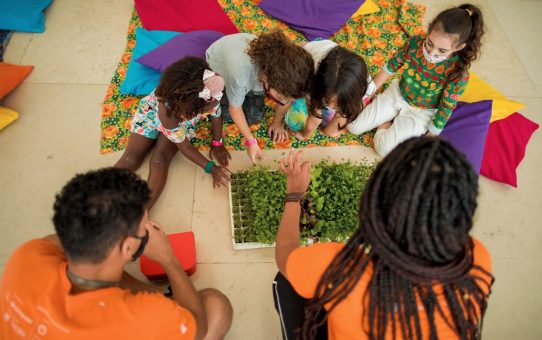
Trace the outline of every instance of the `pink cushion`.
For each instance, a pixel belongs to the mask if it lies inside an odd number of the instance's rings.
[[[213,30],[228,34],[238,33],[237,29],[221,8],[217,0],[135,0],[135,5],[144,28],[150,30],[165,30],[181,32],[187,32],[197,30]]]
[[[517,188],[517,177],[516,170],[525,155],[525,150],[531,136],[540,126],[516,112],[508,117],[491,123],[488,132],[485,146],[485,150],[480,173],[484,176],[493,180],[508,184]]]

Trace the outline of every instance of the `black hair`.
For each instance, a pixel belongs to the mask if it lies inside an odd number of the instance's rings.
[[[368,287],[360,303],[364,312],[360,323],[370,326],[367,331],[370,339],[400,338],[409,339],[438,339],[434,316],[439,313],[461,339],[479,339],[483,318],[487,305],[487,295],[493,282],[493,276],[482,268],[473,264],[473,241],[469,234],[477,204],[478,178],[467,160],[447,142],[437,138],[419,137],[405,141],[394,149],[378,166],[370,178],[361,197],[359,213],[359,227],[328,267],[318,283],[314,298],[309,301],[305,311],[306,320],[303,329],[303,339],[313,339],[317,328],[326,320],[317,323],[317,315],[325,305],[329,312],[347,297],[371,264],[373,271]],[[419,304],[423,305],[429,325],[427,335],[422,329]],[[441,304],[434,289],[437,284],[441,286],[446,302]]]
[[[318,67],[311,91],[311,99],[309,112],[314,116],[321,119],[323,117],[317,112],[325,107],[324,102],[330,102],[332,97],[337,96],[337,103],[340,114],[348,120],[345,126],[339,126],[339,129],[344,129],[346,125],[355,120],[363,108],[363,96],[367,93],[369,75],[367,66],[363,58],[351,51],[339,46],[330,50]]]
[[[458,59],[455,63],[453,68],[448,77],[451,81],[461,78],[470,67],[472,62],[478,58],[482,44],[481,39],[485,31],[484,22],[481,10],[478,7],[471,4],[462,4],[460,6],[448,9],[438,14],[429,26],[429,32],[436,30],[448,34],[458,35],[455,45],[466,44],[464,48],[456,52]]]
[[[154,94],[166,105],[168,117],[172,115],[181,121],[190,119],[204,112],[209,105],[204,99],[197,95],[204,89],[203,77],[204,71],[210,68],[207,62],[200,58],[188,56],[168,66],[164,72]]]
[[[102,262],[110,252],[114,245],[118,243],[123,237],[129,235],[136,236],[139,225],[145,211],[145,206],[150,199],[150,191],[145,181],[129,170],[114,168],[105,168],[80,174],[70,180],[55,197],[53,222],[56,231],[67,256],[71,261],[96,264]]]

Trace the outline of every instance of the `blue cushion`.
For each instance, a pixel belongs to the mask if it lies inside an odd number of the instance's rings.
[[[121,94],[145,95],[149,94],[158,84],[160,79],[161,73],[153,69],[147,67],[137,62],[135,60],[176,36],[180,34],[179,32],[167,31],[149,31],[142,28],[136,28],[136,45],[130,62],[128,66],[126,77],[120,88]]]
[[[52,2],[52,0],[0,0],[0,29],[26,32],[41,33],[45,31],[45,18],[44,11]]]
[[[137,59],[137,62],[162,72],[170,65],[179,60],[187,56],[193,56],[205,59],[205,53],[209,46],[225,35],[221,32],[210,30],[200,30],[198,31],[187,32],[172,39],[152,51]]]

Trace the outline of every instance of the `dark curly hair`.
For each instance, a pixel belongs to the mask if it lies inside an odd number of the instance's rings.
[[[465,157],[447,142],[438,138],[419,137],[408,140],[399,145],[379,164],[367,183],[361,198],[359,213],[359,227],[332,261],[322,276],[315,291],[315,297],[309,301],[305,309],[304,339],[313,339],[318,327],[326,320],[318,321],[318,316],[324,306],[330,312],[349,295],[364,273],[373,273],[361,302],[364,312],[360,323],[368,326],[369,339],[399,338],[404,339],[438,339],[435,317],[438,313],[455,332],[459,339],[478,339],[481,333],[482,323],[493,278],[489,272],[473,263],[473,240],[469,235],[477,205],[478,177]],[[420,310],[426,313],[428,325],[426,332],[422,326]],[[441,288],[444,299],[439,298]]]
[[[200,58],[188,56],[170,65],[164,72],[156,89],[155,94],[158,98],[166,107],[168,116],[172,115],[180,120],[190,119],[204,112],[208,104],[204,99],[198,97],[198,93],[204,89],[203,77],[204,71],[210,68],[207,62]]]
[[[249,43],[249,47],[247,53],[257,68],[260,76],[266,76],[269,87],[275,90],[280,94],[288,97],[297,98],[303,98],[309,91],[314,73],[314,62],[311,55],[307,51],[288,40],[286,36],[280,31],[274,31],[270,33],[263,34]]]
[[[363,108],[363,97],[367,91],[368,83],[368,69],[364,60],[358,55],[342,47],[338,46],[331,49],[318,67],[311,91],[310,113],[321,120],[322,116],[316,112],[324,108],[324,101],[329,102],[333,96],[337,96],[337,104],[341,115],[348,119],[345,126],[339,126],[339,129],[343,129],[357,117]]]
[[[448,9],[442,12],[433,20],[429,26],[429,32],[435,30],[450,34],[458,35],[456,45],[466,44],[464,48],[456,52],[458,59],[454,64],[454,66],[448,77],[449,81],[453,81],[461,78],[470,67],[472,62],[478,58],[482,44],[481,39],[485,31],[484,21],[481,11],[478,7],[471,4],[462,4],[460,6]]]
[[[76,262],[91,263],[100,263],[105,259],[113,247],[126,235],[135,235],[145,211],[145,206],[150,199],[150,191],[145,181],[129,170],[110,167],[88,172],[84,174],[79,174],[70,180],[56,196],[53,220],[56,232],[69,259]]]

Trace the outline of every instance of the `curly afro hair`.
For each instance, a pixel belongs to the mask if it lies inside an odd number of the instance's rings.
[[[83,263],[101,263],[107,256],[113,247],[126,235],[135,235],[145,211],[145,206],[150,198],[150,191],[146,183],[131,171],[125,169],[109,168],[104,168],[82,174],[78,174],[66,184],[60,193],[56,195],[53,220],[56,231],[67,256],[72,261]]]
[[[274,31],[274,32],[263,34],[250,42],[247,52],[253,62],[256,66],[260,75],[266,76],[268,85],[279,93],[285,96],[295,98],[300,98],[305,96],[309,92],[314,74],[314,62],[311,56],[307,51],[288,40],[286,36],[280,31]]]
[[[156,89],[155,94],[166,107],[168,116],[172,115],[180,120],[190,119],[204,112],[209,104],[203,99],[198,97],[198,93],[204,89],[203,77],[204,71],[210,68],[207,62],[201,58],[193,57],[186,57],[169,66],[164,72]]]

